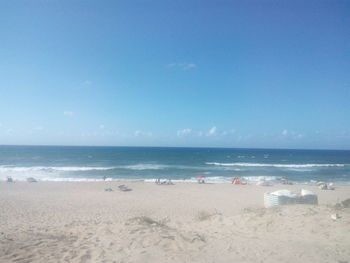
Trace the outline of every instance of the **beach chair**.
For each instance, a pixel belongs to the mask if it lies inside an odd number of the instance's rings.
[[[118,187],[120,191],[126,192],[131,191],[133,190],[129,188],[125,185],[119,185]]]
[[[324,190],[335,190],[334,185],[333,187],[333,183],[328,183],[330,184],[323,182],[318,182],[317,184],[319,188],[319,189]]]
[[[172,179],[167,179],[165,184],[168,185],[174,185],[174,183],[170,180]]]
[[[27,178],[27,182],[32,183],[34,183],[38,181],[34,178],[32,177],[28,177],[30,178]]]

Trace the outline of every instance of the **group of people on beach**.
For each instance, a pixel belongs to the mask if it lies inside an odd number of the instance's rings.
[[[159,185],[171,185],[175,184],[171,181],[171,179],[162,180],[159,178],[157,179],[156,179],[155,183]]]
[[[321,190],[333,190],[335,189],[333,185],[333,183],[317,182],[316,184],[318,185]],[[247,182],[238,177],[233,177],[231,181],[232,184],[239,185],[244,185],[248,184]],[[171,185],[175,184],[171,181],[171,179],[162,180],[159,178],[155,180],[155,183],[159,185]],[[278,179],[281,183],[282,184],[289,185],[294,184],[285,177],[282,177]],[[203,184],[206,183],[205,180],[206,177],[201,175],[196,177],[199,184]],[[14,181],[12,177],[10,176],[5,176],[5,181],[9,183],[13,183]],[[28,179],[27,177],[27,182],[37,182],[36,178],[30,177]],[[103,175],[102,179],[106,182],[107,177]],[[266,182],[263,178],[262,182],[266,184]],[[257,184],[261,185],[265,185],[260,182]]]
[[[6,182],[10,183],[14,183],[14,181],[12,177],[10,176],[6,176],[5,179]],[[28,177],[27,179],[26,177],[26,181],[31,183],[33,182],[37,182],[37,181],[36,179],[32,177]]]

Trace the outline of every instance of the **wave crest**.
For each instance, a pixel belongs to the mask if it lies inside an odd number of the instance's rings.
[[[118,167],[119,168],[134,170],[159,170],[168,168],[168,166],[167,165],[151,164],[136,164],[134,165],[130,165]]]
[[[223,166],[228,166],[251,167],[268,167],[287,168],[301,168],[320,167],[343,167],[346,165],[344,164],[274,164],[254,163],[226,163],[210,162],[205,163],[208,165]]]
[[[50,167],[42,166],[22,167],[5,166],[1,166],[0,168],[0,172],[27,172],[54,171],[73,171],[71,172],[78,171],[91,171],[106,170],[110,170],[115,168],[113,167],[53,167],[55,166]]]

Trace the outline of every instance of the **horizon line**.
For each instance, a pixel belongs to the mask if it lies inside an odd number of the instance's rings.
[[[209,146],[142,146],[120,145],[66,145],[44,144],[24,144],[26,145],[20,144],[0,144],[0,147],[6,146],[23,147],[95,147],[126,148],[176,148],[209,149],[239,149],[262,150],[299,150],[322,151],[350,151],[350,149],[329,149],[322,148],[318,149],[310,148],[285,148],[281,147],[273,148],[266,147],[268,148],[260,147],[239,147]]]

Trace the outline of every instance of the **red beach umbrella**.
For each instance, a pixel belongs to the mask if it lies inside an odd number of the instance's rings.
[[[202,184],[205,183],[205,179],[204,181],[205,176],[201,175],[197,175],[199,176],[196,176],[198,183]]]

